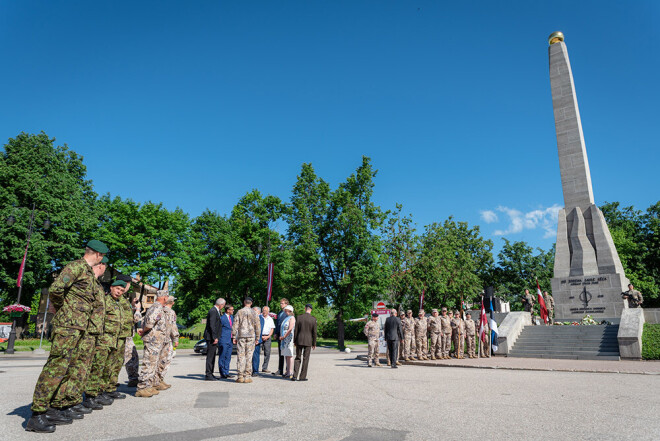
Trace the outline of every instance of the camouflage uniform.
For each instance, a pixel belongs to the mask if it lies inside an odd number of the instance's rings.
[[[140,371],[139,378],[138,390],[159,386],[159,378],[157,374],[159,357],[164,344],[167,331],[167,323],[163,309],[164,309],[160,302],[156,301],[146,312],[143,325],[143,329],[150,328],[152,329],[141,337],[144,343],[143,363]]]
[[[428,349],[428,343],[427,330],[428,326],[426,317],[419,318],[419,316],[415,321],[415,334],[417,358],[420,359],[428,359],[427,355]]]
[[[456,358],[463,358],[465,331],[465,324],[463,320],[459,317],[452,318],[452,334],[454,346],[454,351]]]
[[[134,332],[132,325],[132,331],[130,336],[125,339],[124,359],[125,367],[130,383],[130,381],[138,381],[139,377],[139,356],[133,340]],[[133,325],[136,324],[142,320],[142,315],[138,308],[133,313]]]
[[[544,300],[548,313],[548,317],[550,325],[554,324],[554,310],[555,302],[553,296],[548,293],[547,292],[544,296]]]
[[[439,316],[431,316],[428,320],[428,328],[431,340],[431,344],[430,351],[431,359],[440,359],[442,356],[442,345],[441,347],[442,339],[441,335],[442,333],[441,326],[441,321]]]
[[[442,358],[447,359],[449,358],[449,354],[451,347],[451,341],[452,331],[451,322],[449,317],[445,315],[440,316],[441,328],[441,346]]]
[[[367,322],[364,328],[364,333],[367,337],[368,341],[368,366],[372,366],[372,360],[376,365],[380,365],[379,360],[379,347],[380,327],[377,321],[371,321]]]
[[[402,325],[404,337],[404,341],[401,343],[404,348],[403,355],[404,360],[408,361],[413,357],[414,353],[413,349],[415,330],[415,322],[414,318],[410,317],[404,317],[402,320]]]
[[[49,357],[43,368],[35,387],[32,408],[32,412],[45,412],[49,406],[60,407],[77,404],[82,401],[82,387],[86,378],[90,358],[93,354],[93,346],[94,338],[92,334],[101,332],[103,321],[102,309],[103,304],[99,289],[100,285],[89,264],[82,258],[67,265],[49,288],[49,296],[53,306],[58,311],[52,321],[51,346]]]
[[[622,293],[627,296],[629,308],[636,308],[640,307],[643,302],[643,297],[642,295],[639,291],[632,289]]]
[[[255,344],[255,339],[260,333],[260,322],[255,311],[250,306],[246,306],[235,314],[232,330],[233,336],[237,342],[237,379],[247,379],[251,377],[252,373],[252,360]]]
[[[175,311],[169,307],[164,307],[164,309],[168,326],[168,330],[165,339],[165,343],[161,351],[158,368],[158,374],[160,382],[162,382],[169,369],[169,367],[174,356],[174,346],[179,342],[179,332],[176,324],[177,318]]]
[[[479,349],[479,353],[480,357],[486,357],[486,358],[490,357],[490,328],[487,320],[486,323],[484,327],[485,337],[485,343],[484,341],[480,341]]]
[[[475,358],[475,347],[476,323],[471,318],[465,320],[465,323],[466,346],[467,353],[469,358]]]

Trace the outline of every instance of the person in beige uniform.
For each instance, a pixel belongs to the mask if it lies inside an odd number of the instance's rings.
[[[420,360],[428,360],[427,354],[428,352],[428,337],[427,333],[428,327],[428,322],[425,316],[425,311],[422,309],[420,309],[418,317],[415,321],[415,341],[417,352],[417,358]]]
[[[373,313],[371,321],[367,322],[364,328],[364,333],[368,340],[368,358],[367,356],[368,367],[372,367],[372,362],[377,366],[382,366],[379,362],[379,348],[380,326],[378,323],[378,314]]]
[[[432,316],[428,320],[428,330],[430,337],[431,342],[430,351],[430,358],[433,360],[442,358],[442,325],[440,317],[437,309],[432,309]]]
[[[555,302],[553,296],[551,295],[546,291],[545,290],[543,296],[548,314],[549,324],[552,325],[554,324],[554,312]]]
[[[476,323],[472,320],[470,311],[466,314],[465,325],[465,331],[466,347],[468,358],[476,358],[475,351],[475,347]]]
[[[450,359],[449,354],[451,347],[451,337],[452,333],[451,320],[451,316],[447,314],[447,308],[443,306],[442,311],[442,315],[440,316],[441,328],[441,359]]]
[[[237,312],[234,318],[232,329],[233,342],[237,345],[237,383],[252,383],[252,358],[254,351],[256,340],[260,337],[261,331],[261,325],[257,314],[252,308],[252,298],[246,297],[244,301],[244,307]]]
[[[453,340],[455,350],[454,350],[456,358],[460,359],[464,358],[463,354],[464,350],[465,323],[461,317],[459,311],[455,309],[452,325],[454,331],[453,335],[454,339]]]
[[[404,336],[404,341],[402,346],[404,347],[404,360],[407,361],[415,360],[414,352],[413,348],[415,331],[414,330],[415,320],[412,315],[412,311],[407,309],[406,316],[402,318],[402,324]]]
[[[479,349],[479,356],[481,357],[490,358],[490,329],[487,319],[484,328],[485,337],[485,341],[480,340]]]

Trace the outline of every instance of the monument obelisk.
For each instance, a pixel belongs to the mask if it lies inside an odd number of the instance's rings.
[[[592,184],[571,67],[563,33],[555,32],[549,36],[549,68],[561,178],[565,206],[558,214],[558,224],[552,293],[556,303],[555,314],[558,319],[576,320],[587,314],[601,318],[611,318],[620,317],[624,305],[620,294],[626,290],[628,282],[602,212],[594,203]]]

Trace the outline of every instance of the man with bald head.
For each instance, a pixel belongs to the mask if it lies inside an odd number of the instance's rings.
[[[215,363],[215,359],[218,348],[218,342],[221,336],[221,311],[227,302],[222,298],[218,298],[207,314],[205,331],[204,332],[204,338],[207,344],[206,368],[205,375],[205,380],[208,381],[219,380],[213,374]]]

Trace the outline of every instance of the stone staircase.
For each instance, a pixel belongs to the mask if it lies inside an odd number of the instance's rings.
[[[519,336],[508,355],[509,357],[516,357],[575,359],[602,360],[620,360],[620,356],[617,336],[619,325],[594,325],[592,326],[525,326]]]

